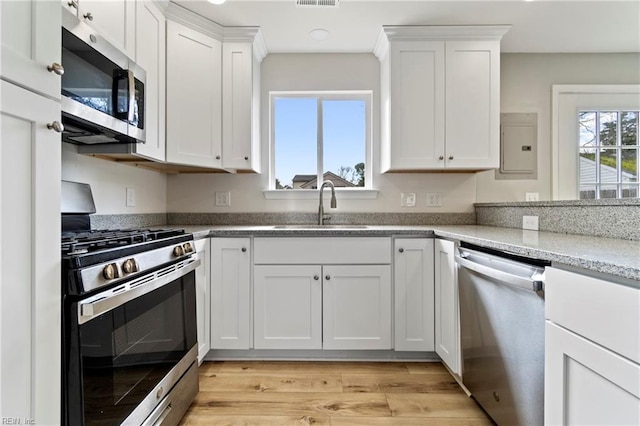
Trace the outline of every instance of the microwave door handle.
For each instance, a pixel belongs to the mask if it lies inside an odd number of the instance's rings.
[[[128,86],[128,122],[133,124],[134,118],[135,90],[135,80],[133,72],[131,69],[127,70]]]
[[[123,120],[128,118],[130,110],[122,112],[118,111],[120,95],[119,90],[119,82],[124,79],[128,77],[128,71],[126,70],[116,69],[118,70],[114,70],[114,74],[112,86],[112,92],[113,106],[114,116],[119,119]],[[127,108],[129,105],[130,99],[130,95],[128,95],[127,102]],[[129,94],[131,89],[128,86]]]

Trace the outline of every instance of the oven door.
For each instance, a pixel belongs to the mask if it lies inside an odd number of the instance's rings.
[[[66,307],[68,315],[65,326],[65,424],[72,425],[113,424],[141,424],[197,358],[197,345],[195,289],[195,270],[200,260],[188,259],[87,298],[68,303]]]

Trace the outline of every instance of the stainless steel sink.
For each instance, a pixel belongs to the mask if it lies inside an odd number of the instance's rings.
[[[327,224],[323,225],[313,224],[301,225],[274,225],[272,229],[294,229],[303,230],[308,229],[312,230],[331,229],[342,229],[346,230],[357,229],[367,229],[370,227],[366,225],[332,224]]]

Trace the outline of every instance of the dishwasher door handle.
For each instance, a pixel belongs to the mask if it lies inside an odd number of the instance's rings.
[[[496,279],[506,284],[527,290],[535,292],[542,297],[544,294],[544,282],[542,281],[516,275],[473,262],[458,255],[455,255],[455,261],[460,265],[479,274]]]

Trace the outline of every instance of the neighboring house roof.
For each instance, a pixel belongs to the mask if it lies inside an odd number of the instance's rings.
[[[588,158],[580,157],[580,182],[589,183],[596,183],[596,161]],[[617,172],[615,168],[602,164],[600,166],[600,182],[605,183],[609,182],[613,183],[617,183]],[[622,171],[622,183],[627,182],[637,182],[637,176],[631,173]]]
[[[307,189],[313,189],[317,188],[317,175],[295,175],[292,181],[294,184],[294,188]],[[356,185],[339,176],[332,172],[328,171],[323,174],[323,180],[325,181],[329,180],[333,183],[335,187],[356,187]]]

